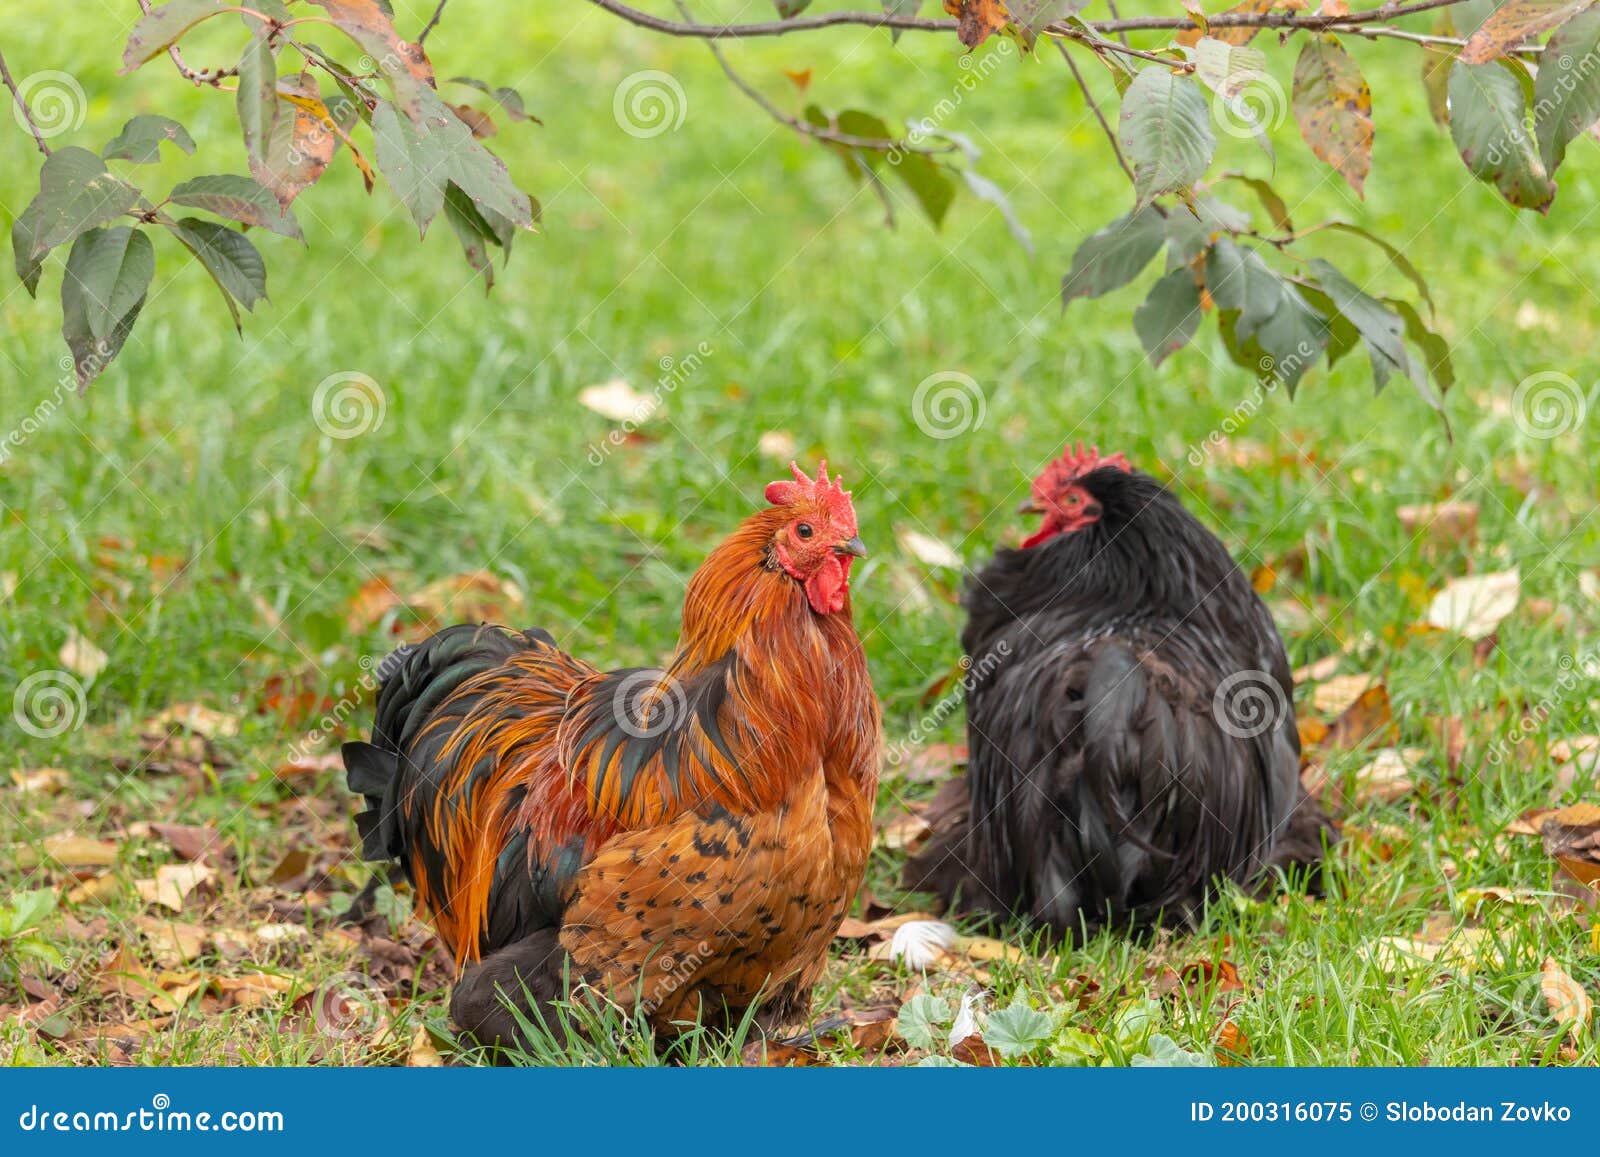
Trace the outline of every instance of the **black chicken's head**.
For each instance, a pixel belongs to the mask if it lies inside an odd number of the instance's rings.
[[[1120,474],[1132,473],[1132,468],[1120,452],[1102,458],[1096,446],[1085,449],[1081,442],[1075,448],[1069,445],[1060,458],[1052,461],[1033,481],[1029,497],[1019,507],[1019,512],[1044,515],[1039,529],[1022,542],[1023,549],[1036,547],[1060,535],[1075,532],[1095,523],[1103,516],[1105,503],[1102,483],[1114,483]]]

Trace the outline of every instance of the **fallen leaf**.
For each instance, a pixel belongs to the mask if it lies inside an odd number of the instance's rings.
[[[589,386],[580,391],[578,398],[580,404],[613,422],[643,423],[659,410],[659,399],[636,391],[624,378],[615,378],[603,384]]]
[[[106,666],[109,661],[107,654],[73,628],[69,628],[67,639],[58,653],[58,658],[64,668],[87,681],[92,681]]]
[[[1470,543],[1474,537],[1479,518],[1479,506],[1474,502],[1450,501],[1441,503],[1403,505],[1396,509],[1396,517],[1403,529],[1415,535],[1421,533],[1428,538],[1451,546]]]
[[[741,1064],[748,1067],[811,1067],[821,1065],[822,1061],[816,1052],[777,1040],[756,1039],[745,1045],[741,1053]]]
[[[961,557],[955,550],[939,540],[910,528],[897,528],[897,536],[902,547],[915,558],[928,565],[934,567],[960,570],[963,564]]]
[[[999,1053],[985,1042],[979,1034],[973,1034],[958,1042],[952,1047],[951,1054],[954,1059],[976,1067],[1000,1067],[1003,1063]]]
[[[1240,1066],[1251,1057],[1251,1051],[1248,1038],[1235,1021],[1229,1019],[1222,1023],[1214,1040],[1214,1047],[1216,1052],[1218,1065],[1222,1067]]]
[[[172,969],[187,963],[201,954],[206,937],[205,929],[197,925],[172,921],[152,916],[138,916],[135,923],[151,947],[153,959],[163,968]]]
[[[1292,673],[1292,680],[1297,685],[1309,682],[1317,682],[1329,679],[1337,669],[1343,657],[1335,652],[1311,663],[1296,669]]]
[[[1496,905],[1515,906],[1539,906],[1541,902],[1540,894],[1531,891],[1495,886],[1482,886],[1463,889],[1459,895],[1460,904],[1464,913],[1469,916],[1480,915],[1483,908]]]
[[[437,1068],[443,1066],[444,1062],[426,1026],[419,1023],[412,1037],[408,1053],[407,1067]]]
[[[1541,976],[1541,992],[1554,1019],[1566,1028],[1569,1036],[1575,1043],[1580,1042],[1593,1017],[1594,1005],[1582,986],[1563,970],[1553,956],[1544,961]]]
[[[1515,609],[1520,598],[1520,571],[1514,568],[1508,571],[1451,579],[1435,597],[1428,611],[1428,624],[1439,629],[1454,631],[1474,640],[1486,637]]]
[[[161,823],[150,823],[151,832],[167,842],[172,851],[182,859],[192,861],[201,859],[213,848],[218,847],[219,835],[214,829],[203,826]]]
[[[1376,676],[1366,673],[1357,673],[1331,678],[1315,687],[1312,697],[1312,705],[1320,714],[1336,716],[1347,710],[1360,696],[1374,685]],[[1337,656],[1332,657],[1337,663]]]
[[[1396,749],[1384,748],[1378,750],[1372,760],[1354,773],[1355,783],[1354,802],[1358,805],[1372,802],[1393,803],[1413,793],[1417,785],[1415,770],[1427,753],[1417,748]]]
[[[763,432],[758,441],[758,452],[765,457],[786,463],[795,457],[797,448],[794,436],[785,430]]]
[[[79,883],[68,891],[65,898],[67,903],[74,905],[107,899],[122,889],[123,885],[122,877],[113,872],[105,872]]]
[[[915,850],[933,834],[933,827],[922,815],[906,812],[891,818],[879,831],[881,845],[890,850]]]
[[[1552,811],[1543,817],[1540,826],[1545,852],[1553,858],[1567,874],[1585,885],[1595,886],[1600,883],[1600,804],[1582,803]]]
[[[1379,683],[1362,692],[1329,727],[1322,741],[1322,745],[1333,750],[1347,750],[1356,748],[1373,739],[1392,741],[1396,731],[1386,685]]]
[[[193,862],[177,865],[163,865],[157,868],[155,878],[135,881],[136,889],[147,904],[158,904],[176,912],[182,912],[186,899],[196,888],[212,879],[214,874],[210,868],[200,863]]]
[[[52,795],[58,793],[68,782],[68,771],[60,768],[37,768],[39,769],[14,770],[9,774],[19,794],[35,794]]]
[[[1384,971],[1392,973],[1413,973],[1419,964],[1432,964],[1469,972],[1481,966],[1497,966],[1502,962],[1493,934],[1489,929],[1457,927],[1451,929],[1438,939],[1396,936],[1378,938],[1362,950],[1362,954]]]
[[[16,846],[14,852],[15,867],[29,869],[52,863],[65,867],[92,867],[113,865],[116,861],[118,850],[115,844],[91,838],[67,835],[46,838],[37,845]]]
[[[238,735],[240,724],[239,717],[201,704],[179,704],[167,708],[147,722],[143,730],[165,731],[173,727],[182,728],[206,739],[230,738]]]

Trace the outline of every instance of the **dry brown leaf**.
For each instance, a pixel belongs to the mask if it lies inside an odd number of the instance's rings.
[[[425,1025],[419,1023],[412,1037],[408,1053],[407,1067],[415,1067],[434,1068],[443,1067],[444,1062]]]
[[[1335,652],[1311,663],[1296,669],[1292,673],[1292,680],[1297,685],[1309,682],[1318,682],[1331,679],[1344,657]]]
[[[1331,678],[1315,687],[1312,696],[1312,706],[1323,715],[1336,716],[1344,712],[1375,684],[1377,678],[1369,673],[1356,673]],[[1336,664],[1338,656],[1331,656]]]
[[[1580,1042],[1593,1018],[1594,1008],[1592,1001],[1582,986],[1563,970],[1553,956],[1544,961],[1541,976],[1541,992],[1555,1020],[1566,1028],[1569,1037],[1576,1043]]]
[[[921,814],[901,813],[888,821],[879,832],[879,841],[886,849],[911,851],[921,846],[933,833],[932,825]]]
[[[1380,938],[1362,951],[1364,955],[1387,973],[1415,972],[1420,964],[1435,964],[1467,973],[1481,966],[1498,966],[1503,962],[1494,940],[1494,935],[1489,929],[1457,927],[1449,929],[1441,938],[1405,937],[1397,936]]]
[[[189,962],[201,954],[206,938],[206,930],[198,925],[166,920],[158,917],[143,915],[135,918],[135,924],[149,943],[154,961],[163,968],[173,969]]]
[[[1452,545],[1471,542],[1478,524],[1479,508],[1477,503],[1458,501],[1407,505],[1397,507],[1396,516],[1403,529],[1412,534],[1425,532],[1427,537]]]
[[[944,11],[957,18],[959,39],[968,48],[975,48],[994,32],[1003,27],[1009,22],[1009,15],[1002,0],[943,0]]]
[[[581,405],[613,422],[642,423],[659,412],[659,401],[650,395],[637,392],[624,378],[615,378],[605,383],[589,386],[580,391],[578,398]]]
[[[104,872],[81,882],[68,891],[65,898],[68,904],[74,905],[107,899],[122,889],[123,885],[122,877],[113,872]]]
[[[135,881],[136,889],[147,904],[158,904],[175,912],[182,912],[186,899],[196,888],[212,879],[214,874],[210,868],[198,861],[175,865],[163,865],[157,868],[155,878]]]
[[[1431,627],[1454,631],[1476,641],[1491,635],[1502,621],[1514,611],[1520,599],[1520,570],[1513,570],[1451,579],[1434,598],[1429,609],[1427,622]]]
[[[214,829],[203,826],[161,823],[150,823],[150,829],[153,834],[166,841],[171,850],[182,859],[191,861],[201,859],[210,851],[219,846],[220,835]]]
[[[1552,811],[1541,818],[1540,829],[1546,853],[1552,857],[1566,873],[1581,883],[1592,886],[1600,885],[1600,804],[1581,803]]]
[[[1380,683],[1365,690],[1329,727],[1322,741],[1323,746],[1336,750],[1352,749],[1374,740],[1392,742],[1397,734],[1386,686]]]
[[[66,867],[88,867],[107,866],[116,863],[118,850],[115,844],[86,837],[66,835],[50,837],[35,845],[14,845],[14,863],[19,868],[30,869],[49,864],[55,864]]]

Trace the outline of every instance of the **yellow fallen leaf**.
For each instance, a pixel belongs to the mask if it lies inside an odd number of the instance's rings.
[[[444,1062],[425,1025],[418,1024],[410,1044],[407,1063],[407,1067],[442,1067]]]
[[[1420,748],[1384,748],[1377,751],[1374,758],[1355,773],[1354,801],[1358,804],[1373,802],[1393,803],[1409,795],[1417,788],[1415,770],[1427,753]]]
[[[87,681],[92,681],[105,667],[109,660],[107,655],[92,642],[83,636],[74,628],[69,628],[68,637],[58,653],[58,658],[64,668]]]
[[[117,845],[108,842],[77,836],[58,836],[45,839],[38,845],[17,846],[14,850],[14,862],[18,868],[31,869],[46,863],[54,863],[66,867],[94,867],[115,864],[117,857]]]
[[[1316,682],[1329,679],[1333,676],[1342,660],[1342,656],[1336,653],[1325,656],[1311,663],[1296,669],[1292,673],[1292,680],[1297,685],[1309,682]]]
[[[1363,955],[1387,973],[1404,973],[1415,972],[1420,965],[1433,964],[1463,972],[1469,972],[1481,966],[1497,966],[1503,962],[1489,930],[1478,928],[1456,928],[1443,940],[1396,936],[1379,938],[1363,950]]]
[[[68,783],[68,773],[65,769],[53,768],[22,769],[14,770],[9,774],[19,794],[56,794]]]
[[[199,704],[177,704],[166,709],[151,719],[145,726],[146,731],[162,732],[176,726],[208,739],[233,737],[238,734],[240,724],[238,716],[227,713]]]
[[[660,404],[658,399],[634,390],[625,379],[615,378],[603,384],[589,386],[580,392],[578,400],[583,406],[612,421],[642,423],[659,412]]]
[[[1541,992],[1555,1020],[1566,1028],[1569,1036],[1575,1043],[1581,1041],[1593,1017],[1594,1007],[1592,1001],[1581,985],[1562,969],[1554,957],[1544,960],[1541,976]]]
[[[1315,687],[1312,696],[1313,707],[1321,714],[1336,716],[1341,714],[1375,683],[1375,676],[1369,673],[1356,673],[1331,678]]]

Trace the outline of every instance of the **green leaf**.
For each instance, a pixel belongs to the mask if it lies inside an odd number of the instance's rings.
[[[77,260],[69,262],[67,276],[76,280],[75,292],[82,295],[88,332],[95,341],[106,341],[126,315],[143,302],[155,271],[154,249],[148,237],[134,227],[120,226],[112,228],[91,230],[78,241],[82,251]]]
[[[48,968],[59,970],[65,968],[66,964],[65,958],[57,948],[45,941],[36,937],[26,937],[14,943],[13,947],[18,957],[36,961]]]
[[[797,15],[810,6],[811,0],[774,0],[774,5],[781,18],[787,19]]]
[[[1212,1061],[1201,1054],[1184,1049],[1164,1034],[1156,1033],[1150,1036],[1144,1053],[1131,1057],[1131,1067],[1161,1067],[1184,1068],[1212,1067]]]
[[[983,1041],[1006,1058],[1015,1058],[1030,1055],[1054,1035],[1055,1027],[1051,1017],[1017,1000],[1007,1008],[991,1013],[983,1033]]]
[[[1600,31],[1600,6],[1582,12],[1553,33],[1541,57],[1535,84],[1536,133],[1541,157],[1547,171],[1552,175],[1564,158],[1566,146],[1600,119]]]
[[[196,218],[184,218],[171,227],[174,234],[196,257],[219,286],[233,311],[236,327],[240,324],[234,300],[252,312],[256,302],[267,298],[265,265],[254,245],[242,233],[217,223]]]
[[[1298,291],[1328,325],[1328,341],[1326,352],[1330,369],[1344,356],[1361,346],[1361,335],[1352,323],[1341,314],[1331,298],[1315,288],[1303,284],[1296,287]]]
[[[267,26],[260,25],[247,44],[238,66],[238,86],[236,94],[236,108],[248,157],[252,163],[259,163],[264,159],[279,113],[276,57],[269,40]]]
[[[1220,238],[1207,258],[1206,272],[1207,287],[1219,309],[1219,331],[1234,362],[1252,371],[1264,386],[1285,385],[1292,395],[1298,383],[1326,348],[1329,340],[1328,325],[1296,288],[1271,269],[1254,249]]]
[[[1078,297],[1099,297],[1128,283],[1141,272],[1161,247],[1164,237],[1163,218],[1155,208],[1148,205],[1114,222],[1087,238],[1074,253],[1072,267],[1063,280],[1062,292],[1064,304]]]
[[[58,150],[45,160],[40,176],[40,192],[14,222],[12,236],[18,275],[31,294],[36,291],[42,260],[49,250],[113,220],[132,208],[139,198],[139,190],[110,174],[99,156],[81,147],[67,147]]]
[[[5,935],[10,937],[40,926],[56,909],[58,904],[57,892],[49,887],[18,892],[13,894],[8,905]]]
[[[894,16],[910,17],[915,15],[922,0],[881,0],[881,6],[884,13]],[[891,31],[891,39],[897,42],[903,30],[894,27]]]
[[[892,168],[910,190],[921,208],[936,227],[940,226],[955,196],[955,185],[944,168],[925,155],[918,153],[905,153]]]
[[[397,107],[383,102],[372,116],[378,165],[423,232],[442,207],[446,188],[453,181],[480,210],[495,213],[521,228],[532,228],[533,214],[531,199],[514,186],[502,162],[474,139],[470,130],[431,89],[418,98],[426,111],[420,121],[409,120]]]
[[[1206,252],[1221,234],[1235,235],[1250,229],[1250,216],[1236,207],[1212,197],[1198,197],[1173,209],[1165,219],[1165,232],[1169,247],[1168,269],[1190,264]]]
[[[1327,228],[1358,236],[1384,251],[1398,270],[1411,281],[1431,313],[1435,306],[1428,286],[1419,269],[1393,244],[1359,226],[1344,221],[1332,221],[1327,223]]]
[[[1159,366],[1165,358],[1188,343],[1198,328],[1201,318],[1200,292],[1193,270],[1185,266],[1173,270],[1154,283],[1145,301],[1134,311],[1133,324],[1142,345],[1153,366]]]
[[[1494,184],[1512,206],[1547,211],[1556,191],[1533,141],[1525,130],[1526,98],[1520,79],[1500,63],[1472,65],[1459,60],[1453,65],[1449,79],[1451,137],[1468,169],[1481,180]]]
[[[125,160],[133,163],[146,164],[159,162],[159,145],[169,141],[187,155],[194,155],[195,144],[190,135],[179,122],[164,116],[148,114],[134,117],[125,124],[120,134],[101,151],[104,160]]]
[[[1371,91],[1355,60],[1336,38],[1327,34],[1309,34],[1294,67],[1291,104],[1302,136],[1315,155],[1336,169],[1360,196],[1370,169],[1374,134]]]
[[[1481,65],[1504,55],[1521,43],[1560,25],[1589,7],[1594,0],[1504,0],[1469,38],[1460,53],[1461,60],[1470,65]]]
[[[1392,373],[1398,373],[1415,383],[1420,376],[1404,345],[1404,322],[1402,318],[1349,281],[1339,270],[1323,259],[1313,257],[1308,264],[1318,285],[1329,297],[1342,315],[1350,321],[1360,333],[1368,348],[1376,388],[1381,391]]]
[[[237,7],[231,0],[171,0],[146,12],[136,23],[124,48],[121,73],[129,73],[179,40],[190,28],[208,18]]]
[[[1025,49],[1032,50],[1038,38],[1048,25],[1066,19],[1085,7],[1089,0],[1008,0],[1006,7],[1016,27],[1020,30]]]
[[[489,95],[513,121],[529,121],[542,124],[539,118],[527,112],[521,95],[514,89],[502,86],[492,86],[482,80],[467,76],[450,77],[451,82],[467,86]]]
[[[915,1048],[930,1049],[945,1043],[946,1032],[940,1030],[952,1023],[953,1015],[950,1005],[943,999],[925,993],[913,997],[904,1004],[898,1016],[897,1027],[909,1045]]]
[[[168,196],[169,202],[186,207],[202,209],[244,224],[262,227],[281,235],[304,241],[300,226],[291,212],[283,208],[274,194],[250,177],[232,174],[222,174],[198,177],[175,186]]]
[[[493,261],[488,251],[488,244],[498,245],[505,250],[508,259],[516,228],[503,218],[489,219],[456,185],[452,184],[447,189],[443,206],[446,217],[462,246],[469,265],[484,276],[487,290],[492,288],[494,281]]]
[[[143,294],[127,308],[104,336],[96,336],[91,323],[91,313],[110,310],[109,298],[115,287],[105,283],[104,277],[111,260],[97,254],[107,231],[97,228],[78,236],[69,254],[61,289],[62,333],[71,353],[80,389],[85,388],[100,375],[121,350],[145,302]]]
[[[1155,196],[1186,189],[1202,176],[1214,155],[1216,142],[1206,101],[1193,82],[1164,68],[1145,68],[1138,73],[1124,95],[1121,108],[1119,131],[1120,143],[1133,168],[1135,188],[1140,205],[1148,204]]]

